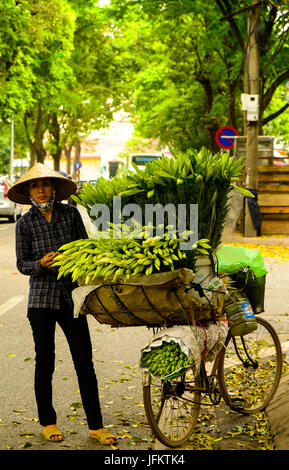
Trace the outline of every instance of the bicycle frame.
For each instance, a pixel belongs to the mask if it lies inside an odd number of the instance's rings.
[[[187,387],[192,391],[196,390],[204,394],[208,394],[213,406],[220,402],[221,398],[223,398],[226,404],[232,408],[238,409],[241,408],[233,405],[234,398],[232,398],[228,401],[218,386],[218,372],[222,350],[222,348],[218,353],[214,361],[210,374],[207,372],[205,360],[202,360],[200,366],[200,373],[198,377],[196,382],[196,386],[192,387]],[[244,337],[240,337],[247,357],[247,360],[243,360],[239,351],[234,337],[232,337],[235,351],[238,358],[243,363],[244,367],[253,367],[254,369],[258,367],[258,363],[251,358],[246,347],[246,343]],[[227,336],[226,340],[229,338]],[[208,406],[208,403],[205,404]],[[226,347],[225,345],[222,347]]]
[[[220,402],[221,398],[226,398],[222,394],[218,387],[218,369],[220,358],[221,350],[215,359],[215,360],[211,371],[209,375],[206,368],[206,364],[204,360],[201,361],[200,368],[200,373],[196,380],[196,385],[190,389],[192,391],[198,391],[204,394],[208,394],[212,405],[216,405]],[[208,403],[205,404],[208,405]]]
[[[210,393],[212,393],[212,390],[210,390],[210,378],[218,378],[218,372],[222,350],[222,348],[218,353],[214,361],[210,374],[208,375],[206,368],[206,365],[204,360],[201,361],[200,376],[202,385],[203,386],[197,389],[203,393],[208,393],[213,404],[217,403],[211,399]],[[244,337],[241,337],[241,340],[247,359],[243,360],[239,351],[234,337],[232,337],[233,342],[235,351],[237,356],[244,366],[244,367],[248,367],[252,366],[254,369],[258,367],[258,363],[251,358],[246,347],[246,342]],[[220,389],[216,388],[213,391],[218,393],[224,400],[228,406],[232,406],[232,401],[228,402]],[[229,332],[223,347],[224,349],[227,340],[229,336]],[[214,386],[217,387],[218,383],[219,382]]]
[[[143,373],[144,403],[148,421],[155,436],[165,445],[174,448],[185,443],[192,433],[197,421],[201,405],[206,407],[218,405],[223,397],[226,406],[235,412],[247,415],[264,410],[272,399],[278,387],[282,372],[282,352],[280,343],[277,333],[268,321],[258,316],[258,321],[261,341],[258,341],[259,336],[233,337],[229,330],[224,344],[212,363],[207,363],[203,357],[198,370],[194,370],[194,366],[178,376],[171,379],[151,376],[149,372]],[[270,356],[264,354],[264,348],[268,348]],[[267,340],[263,340],[264,333]],[[155,393],[156,400],[152,399]],[[227,357],[229,363],[225,362]],[[263,387],[267,382],[268,386]]]

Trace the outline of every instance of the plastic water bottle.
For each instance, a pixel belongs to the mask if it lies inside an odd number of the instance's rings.
[[[229,324],[230,331],[233,336],[243,336],[257,329],[258,326],[253,310],[249,301],[245,294],[241,291],[236,289],[229,289],[225,299],[225,304],[224,308]]]

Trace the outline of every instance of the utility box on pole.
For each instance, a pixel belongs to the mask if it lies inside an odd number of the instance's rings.
[[[247,121],[258,121],[259,117],[259,95],[251,95],[243,93],[241,96],[242,108],[243,111],[246,111],[246,117]]]

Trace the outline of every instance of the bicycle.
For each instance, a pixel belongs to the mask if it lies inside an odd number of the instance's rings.
[[[201,408],[203,395],[208,396],[212,406],[219,404],[222,398],[231,409],[242,414],[251,414],[265,409],[272,399],[278,387],[282,372],[282,352],[280,343],[277,333],[268,321],[256,315],[258,327],[254,332],[238,337],[232,336],[229,330],[224,346],[215,358],[210,374],[207,373],[205,360],[201,360],[200,370],[196,373],[193,366],[178,377],[169,380],[153,378],[148,372],[143,372],[143,395],[144,405],[148,421],[154,435],[161,443],[168,447],[174,448],[183,446],[189,439],[196,425]]]
[[[258,315],[264,311],[263,305],[256,313],[257,330],[240,337],[232,336],[229,329],[223,346],[213,362],[211,371],[208,373],[206,362],[203,358],[198,369],[193,365],[174,378],[152,376],[149,371],[143,371],[143,401],[148,422],[155,437],[166,446],[174,448],[183,446],[189,439],[196,425],[204,397],[208,398],[212,406],[217,405],[222,400],[233,410],[246,415],[265,410],[272,399],[278,387],[282,371],[282,351],[277,333],[269,322]],[[92,290],[92,296],[87,298],[82,307],[84,313],[91,314],[101,323],[105,323],[115,327],[124,326],[144,326],[151,328],[167,328],[168,326],[181,325],[193,326],[192,319],[183,303],[184,299],[181,295],[193,288],[202,296],[205,289],[200,284],[191,281],[183,283],[185,290],[181,292],[171,285],[161,289],[157,286],[159,306],[162,298],[167,299],[163,292],[172,291],[171,303],[176,298],[181,308],[177,316],[160,308],[156,308],[143,285],[117,284],[108,284]],[[205,321],[209,319],[225,318],[224,305],[221,300],[220,306],[213,307],[207,298],[209,317],[203,317]],[[142,302],[147,302],[147,306],[142,306]]]

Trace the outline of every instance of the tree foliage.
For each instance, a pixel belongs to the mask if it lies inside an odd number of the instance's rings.
[[[141,137],[159,140],[161,145],[168,145],[182,151],[191,148],[200,148],[204,145],[214,151],[218,150],[215,140],[216,131],[223,125],[235,126],[242,135],[244,122],[240,97],[242,92],[250,92],[246,85],[248,56],[248,25],[252,3],[248,0],[210,0],[204,4],[202,0],[110,0],[105,7],[92,0],[6,0],[0,3],[0,121],[2,128],[9,125],[12,115],[21,143],[21,153],[25,140],[31,156],[31,162],[44,160],[48,152],[53,156],[55,169],[59,168],[60,155],[64,150],[68,159],[67,171],[69,172],[71,149],[79,144],[81,139],[92,130],[107,126],[118,109],[122,108],[129,112],[135,124],[136,133]],[[260,134],[273,130],[278,133],[278,127],[272,124],[285,113],[289,105],[278,98],[280,90],[289,79],[288,12],[278,10],[272,1],[264,0],[260,9],[259,20],[254,33],[260,53]]]
[[[54,168],[59,169],[60,156],[63,149],[69,153],[73,145],[93,129],[98,129],[107,125],[113,118],[113,112],[120,107],[123,100],[121,82],[115,59],[118,53],[113,43],[103,10],[93,1],[37,0],[33,3],[9,0],[3,10],[3,15],[11,8],[15,16],[21,6],[23,17],[19,14],[19,22],[13,26],[12,12],[7,18],[7,30],[10,26],[13,32],[25,36],[25,46],[17,40],[14,48],[18,57],[24,56],[26,61],[23,65],[23,75],[3,75],[3,106],[0,105],[1,118],[9,120],[13,114],[17,126],[26,137],[30,152],[32,165],[36,160],[43,162],[47,154],[47,148],[54,159]],[[22,101],[11,99],[10,89],[16,88]],[[27,94],[21,95],[21,79],[26,82],[25,90]],[[1,64],[6,70],[9,57],[7,52],[6,62]],[[2,42],[5,43],[4,33]]]
[[[211,0],[205,3],[198,0],[137,0],[133,1],[121,0],[112,0],[111,4],[116,17],[123,22],[123,34],[130,40],[130,26],[139,33],[139,37],[132,40],[132,49],[140,53],[140,49],[134,46],[142,40],[141,52],[145,55],[150,50],[147,62],[143,62],[135,83],[136,91],[134,95],[135,113],[137,120],[137,129],[148,137],[159,137],[161,141],[171,144],[181,149],[205,144],[215,151],[216,146],[214,137],[217,129],[223,125],[233,125],[243,134],[243,116],[240,97],[242,92],[251,93],[246,84],[248,56],[248,27],[252,2],[244,1]],[[258,46],[261,60],[260,75],[260,135],[264,127],[275,115],[269,113],[268,107],[278,88],[289,77],[288,56],[288,12],[279,12],[272,2],[264,1],[260,10],[259,19],[254,33]],[[134,11],[134,22],[130,23],[129,12]],[[280,108],[280,114],[287,108]]]
[[[286,87],[281,85],[278,90],[275,94],[274,99],[270,103],[267,110],[269,116],[275,116],[275,118],[270,120],[264,129],[266,135],[275,136],[278,138],[278,143],[283,144],[285,148],[289,148],[289,113],[288,109],[289,105],[288,103],[289,99],[288,90],[286,95]],[[287,110],[279,114],[280,109],[284,108]]]
[[[8,0],[0,3],[0,49],[1,53],[0,68],[0,110],[2,120],[7,120],[15,111],[23,112],[31,98],[31,83],[33,74],[30,66],[33,59],[31,48],[29,42],[29,33],[30,15],[27,7],[27,3],[19,3],[12,0]]]

